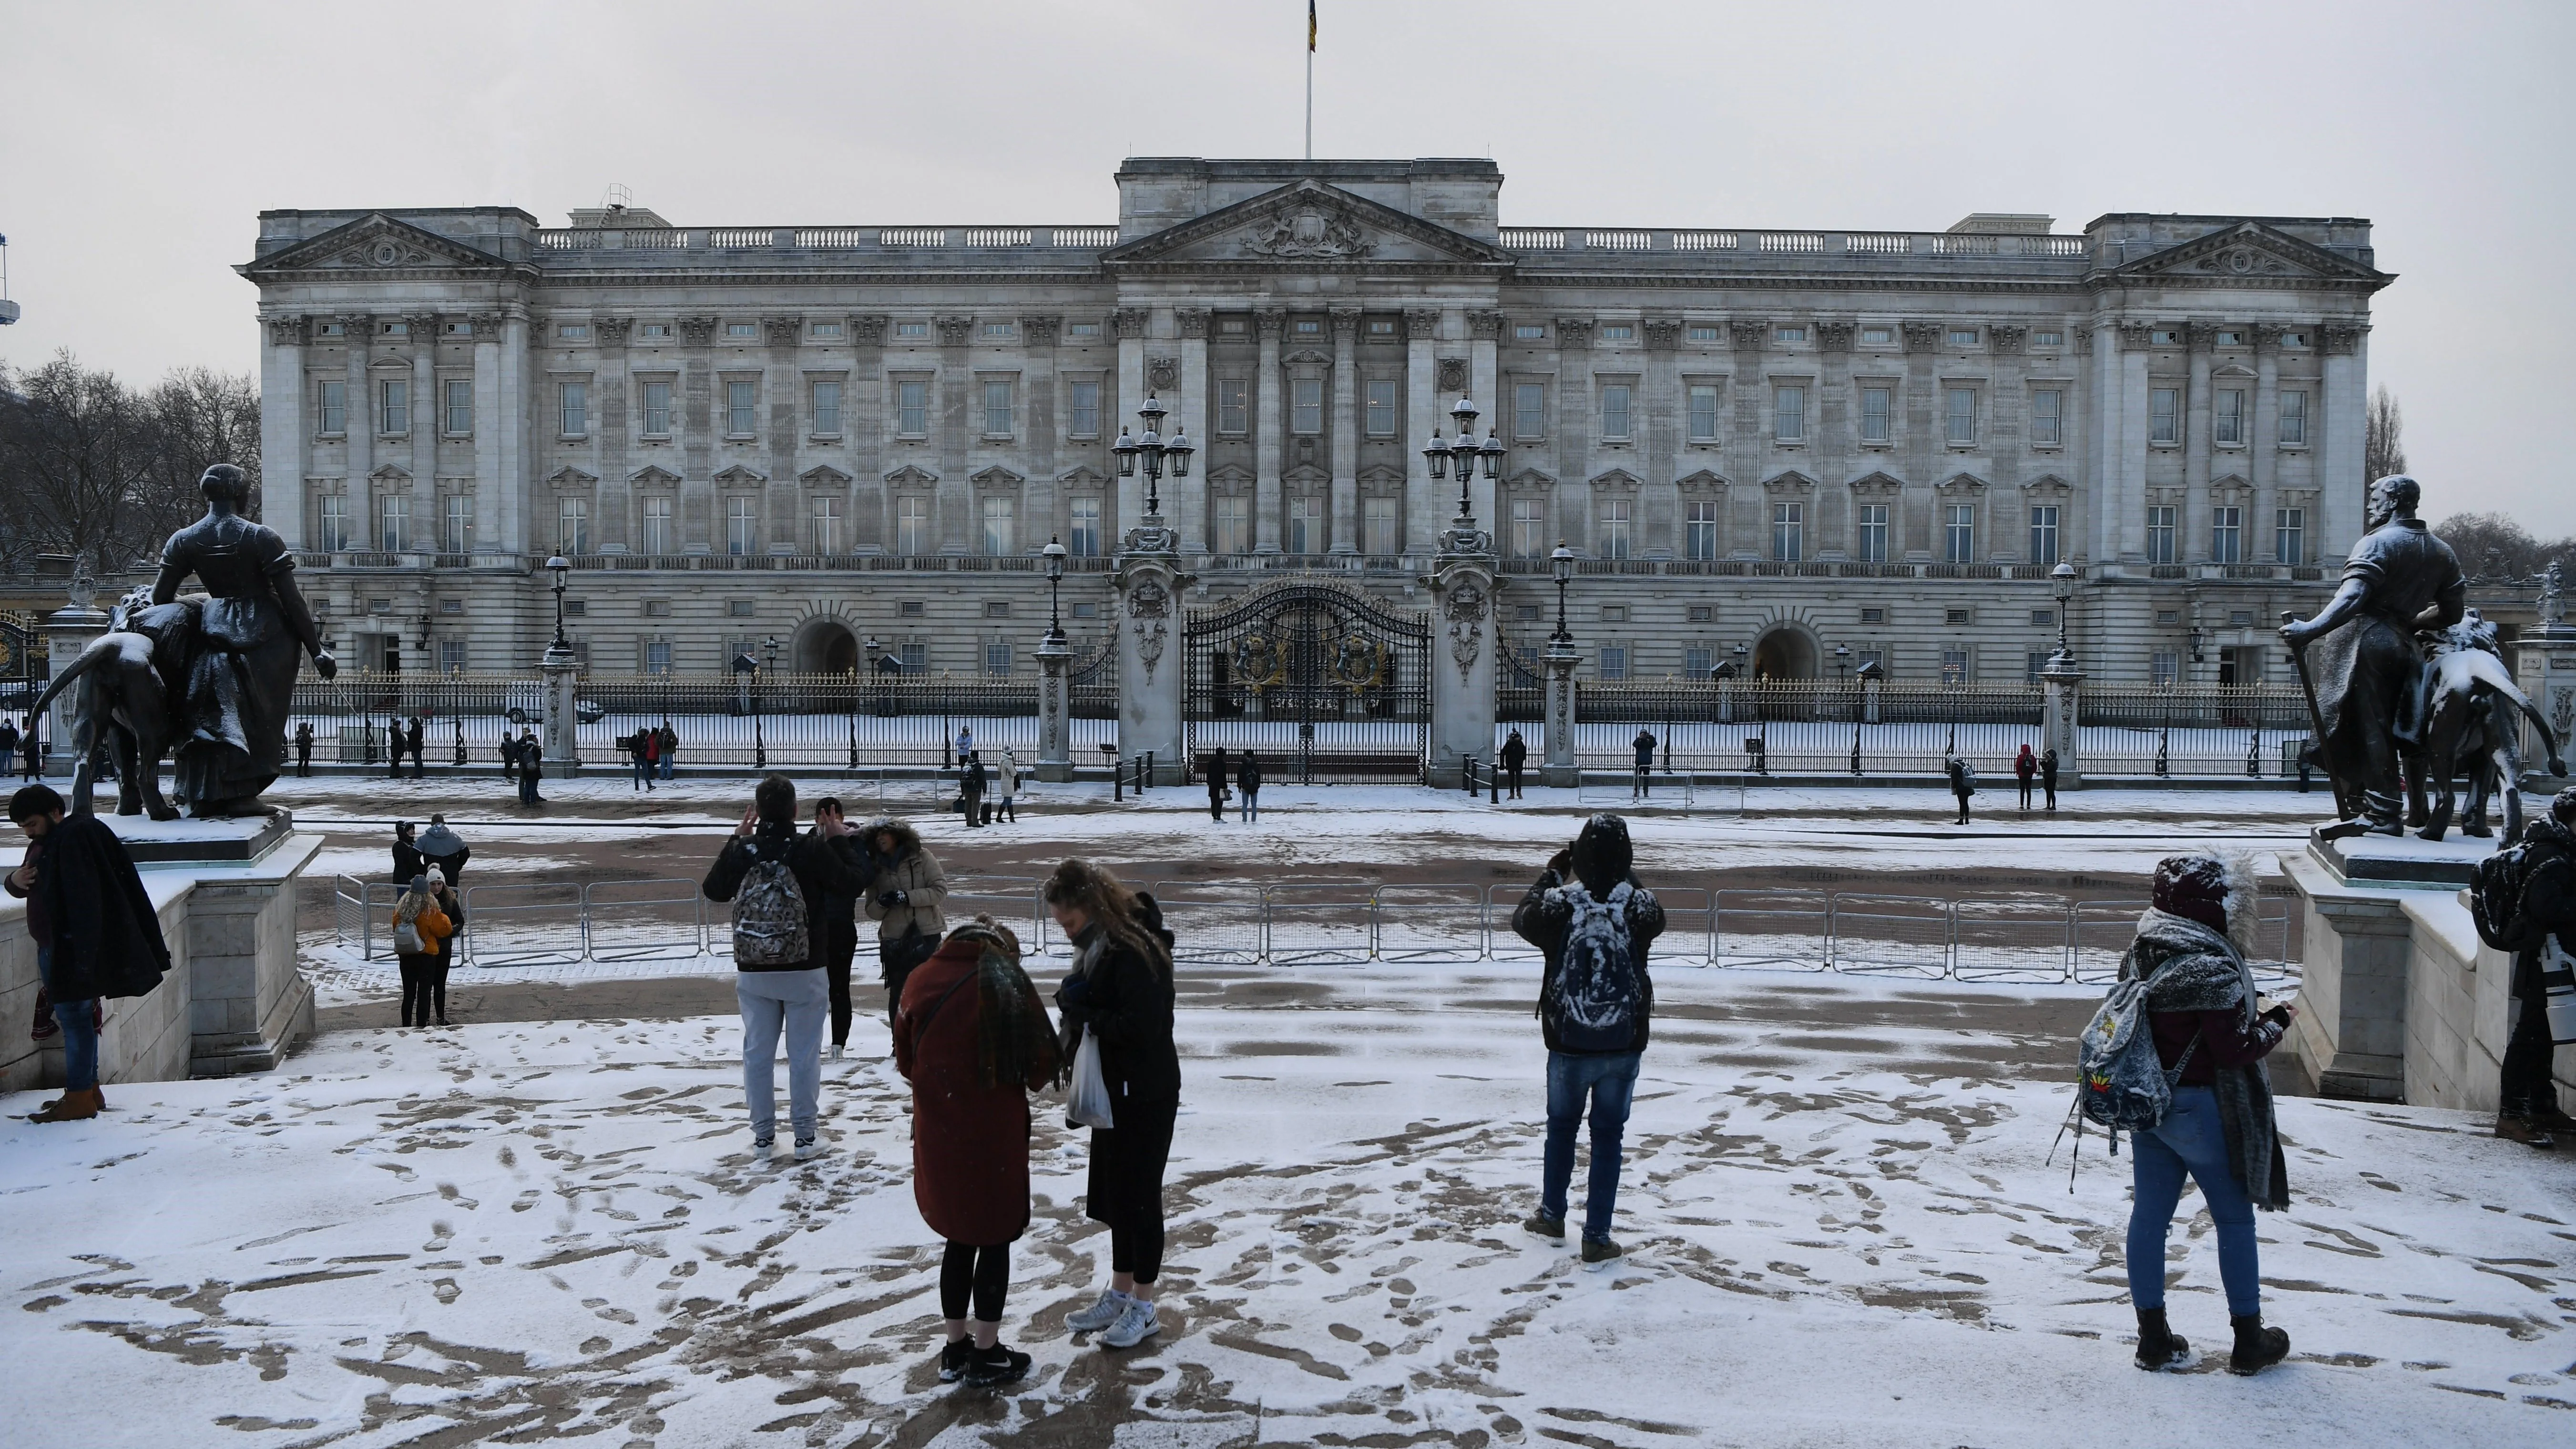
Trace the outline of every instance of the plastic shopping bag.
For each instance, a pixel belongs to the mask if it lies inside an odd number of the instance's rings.
[[[1114,1126],[1113,1108],[1101,1066],[1099,1042],[1086,1026],[1075,1060],[1068,1095],[1068,1118],[1071,1125],[1107,1128]]]

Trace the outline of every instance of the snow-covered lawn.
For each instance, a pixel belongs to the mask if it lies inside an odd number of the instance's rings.
[[[1059,1321],[1104,1271],[1105,1236],[1080,1215],[1083,1146],[1041,1111],[1034,1225],[1017,1251],[1006,1337],[1037,1355],[1031,1379],[1000,1395],[935,1382],[937,1248],[911,1203],[907,1103],[870,1018],[825,1086],[827,1157],[805,1166],[750,1159],[731,1020],[593,1021],[331,1034],[269,1077],[109,1087],[110,1113],[85,1125],[0,1124],[0,1336],[9,1442],[30,1445],[456,1445],[572,1439],[609,1446],[1464,1444],[2559,1444],[2576,1440],[2576,1163],[2497,1142],[2459,1113],[2285,1102],[2295,1208],[2262,1221],[2270,1312],[2294,1337],[2293,1361],[2258,1378],[2136,1373],[2120,1258],[2127,1162],[2042,1165],[2067,1099],[2052,1070],[2065,1046],[1978,1027],[1976,988],[1950,982],[1918,1016],[1851,1026],[1931,998],[1895,984],[1711,972],[1670,974],[1633,1121],[1619,1232],[1631,1257],[1600,1273],[1520,1231],[1538,1175],[1541,1057],[1518,966],[1347,973],[1300,1009],[1183,1009],[1188,1099],[1175,1147],[1163,1334],[1125,1355],[1067,1338]],[[2176,1230],[2174,1319],[2206,1354],[2226,1333],[2205,1217]]]

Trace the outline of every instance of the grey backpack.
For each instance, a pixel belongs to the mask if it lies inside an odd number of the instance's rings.
[[[2170,1108],[2172,1091],[2199,1042],[2197,1034],[2173,1069],[2164,1069],[2155,1047],[2147,1009],[2147,980],[2131,979],[2115,985],[2080,1036],[2078,1058],[2078,1107],[2084,1119],[2112,1130],[2115,1152],[2117,1133],[2147,1131],[2159,1126]]]
[[[807,906],[798,883],[782,854],[775,859],[759,853],[760,847],[754,845],[755,859],[744,876],[733,901],[733,954],[738,967],[761,968],[800,966],[810,959]]]

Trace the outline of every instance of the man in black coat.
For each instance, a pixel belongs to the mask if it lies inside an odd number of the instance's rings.
[[[63,799],[41,783],[19,789],[11,800],[10,815],[30,839],[29,858],[4,879],[8,893],[28,900],[28,923],[38,947],[39,972],[65,1040],[65,1093],[30,1119],[46,1122],[91,1119],[105,1106],[98,1082],[98,1019],[101,1000],[144,995],[154,988],[172,964],[156,912],[123,845],[111,829],[92,815],[65,816]]]
[[[830,881],[817,880],[825,893],[812,901],[811,929],[818,934],[817,951],[826,974],[830,1006],[831,1060],[843,1059],[853,1014],[850,974],[857,944],[856,915],[859,901],[873,882],[875,871],[856,833],[847,825],[841,800],[826,796],[814,806],[814,827],[799,843],[818,842],[847,870],[852,889],[837,892]]]
[[[1522,799],[1523,774],[1528,750],[1526,742],[1519,730],[1512,729],[1500,751],[1500,759],[1505,771],[1505,787],[1510,799]]]
[[[314,740],[314,734],[310,720],[298,723],[294,738],[297,755],[297,771],[299,777],[309,777]]]
[[[2500,1068],[2499,1114],[2495,1135],[2546,1150],[2555,1145],[2553,1133],[2576,1133],[2576,1122],[2562,1109],[2553,1077],[2554,1044],[2546,1016],[2545,939],[2516,953],[2508,1011],[2511,1028]],[[2526,824],[2524,842],[2531,858],[2520,904],[2523,918],[2556,938],[2559,949],[2576,952],[2576,786],[2555,796],[2548,817]]]
[[[1555,855],[1512,916],[1512,930],[1542,951],[1545,963],[1537,1010],[1548,1052],[1547,1129],[1540,1208],[1524,1225],[1540,1236],[1563,1240],[1577,1130],[1589,1110],[1591,1157],[1581,1255],[1587,1264],[1615,1260],[1622,1251],[1609,1236],[1621,1166],[1621,1141],[1649,1033],[1653,996],[1647,961],[1650,946],[1666,925],[1664,910],[1632,872],[1633,851],[1625,821],[1612,813],[1592,816],[1571,846]],[[1568,972],[1570,948],[1576,970]]]

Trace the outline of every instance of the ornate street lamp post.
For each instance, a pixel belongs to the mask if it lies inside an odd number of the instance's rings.
[[[1141,458],[1147,485],[1146,514],[1149,518],[1159,518],[1159,484],[1167,459],[1174,479],[1188,478],[1189,460],[1195,449],[1185,435],[1185,427],[1177,427],[1168,442],[1160,436],[1159,427],[1168,412],[1150,391],[1147,401],[1136,413],[1143,426],[1142,438],[1132,437],[1124,427],[1112,450],[1118,461],[1120,478],[1137,477],[1137,465]]]
[[[2050,573],[2052,594],[2057,604],[2057,650],[2051,662],[2052,667],[2073,663],[2068,638],[2068,615],[2078,576],[2071,563],[2059,562]]]
[[[571,563],[565,556],[558,554],[549,558],[545,566],[553,576],[552,590],[555,603],[555,628],[551,649],[569,653],[570,648],[565,629],[564,600]]]
[[[1550,638],[1551,646],[1561,644],[1570,648],[1573,640],[1567,625],[1567,589],[1574,568],[1575,556],[1562,540],[1550,557],[1552,571],[1558,594],[1556,627]]]
[[[1437,428],[1422,450],[1432,480],[1445,478],[1453,466],[1461,488],[1458,516],[1463,520],[1472,516],[1471,485],[1479,458],[1483,459],[1484,479],[1497,480],[1506,452],[1497,431],[1491,430],[1480,444],[1472,435],[1472,427],[1481,414],[1468,397],[1463,396],[1449,409],[1459,435],[1453,440],[1445,440]]]
[[[1068,551],[1058,538],[1051,536],[1050,541],[1041,551],[1046,576],[1050,589],[1050,627],[1046,638],[1050,643],[1063,644],[1066,639],[1060,620],[1060,584],[1065,572]],[[1185,476],[1185,470],[1175,476]]]
[[[752,672],[752,698],[755,727],[755,769],[767,769],[761,683],[764,673],[774,673],[779,644],[774,635],[764,640],[762,664]]]

